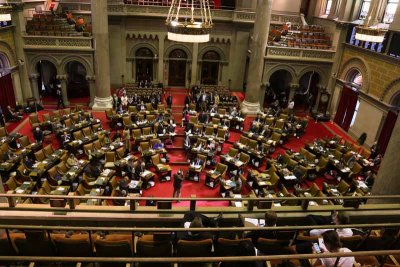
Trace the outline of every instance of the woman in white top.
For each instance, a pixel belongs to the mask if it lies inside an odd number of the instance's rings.
[[[323,233],[322,238],[323,236],[323,244],[320,244],[321,250],[324,254],[327,253],[340,253],[353,252],[347,248],[343,248],[340,241],[340,238],[337,232],[333,230],[330,230]],[[321,258],[316,261],[314,266],[319,266],[332,267],[336,266],[345,267],[352,267],[355,261],[354,257],[333,257],[331,258]]]

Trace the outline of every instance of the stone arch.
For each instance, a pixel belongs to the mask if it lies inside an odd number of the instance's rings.
[[[135,57],[137,50],[141,49],[142,48],[147,48],[152,51],[154,55],[158,55],[159,54],[158,49],[155,48],[152,44],[146,43],[140,43],[135,45],[130,49],[129,56],[130,57]]]
[[[46,60],[52,63],[55,67],[57,71],[57,73],[60,73],[59,66],[59,62],[55,57],[47,55],[43,55],[41,54],[34,57],[30,60],[29,69],[29,73],[30,75],[35,74],[37,73],[36,66],[39,61]]]
[[[277,71],[281,70],[285,70],[289,72],[292,78],[292,83],[298,83],[298,80],[295,69],[288,65],[278,65],[269,70],[266,75],[264,80],[268,83],[272,75]]]
[[[389,104],[391,104],[394,99],[400,94],[400,78],[393,80],[385,89],[380,98],[380,100]]]
[[[93,76],[93,70],[91,64],[84,57],[78,56],[68,56],[64,58],[63,59],[61,63],[60,62],[62,73],[61,71],[60,75],[64,75],[67,74],[67,67],[68,63],[75,61],[80,63],[85,67],[87,75],[89,76]]]
[[[15,54],[12,48],[8,43],[1,41],[0,42],[0,53],[2,53],[6,55],[10,64],[10,67],[18,65],[17,64],[17,62]]]
[[[198,59],[199,58],[201,61],[204,55],[205,54],[210,51],[213,51],[219,54],[221,62],[226,60],[226,56],[223,50],[220,48],[216,46],[206,46],[208,47],[204,47],[199,53]]]
[[[179,44],[174,44],[170,46],[165,50],[164,57],[165,59],[169,59],[169,56],[172,51],[176,49],[180,49],[184,51],[187,55],[187,59],[190,60],[192,59],[192,53],[190,49],[185,45]]]
[[[369,89],[369,74],[370,72],[367,66],[363,60],[364,59],[362,59],[358,57],[354,57],[345,62],[342,67],[340,75],[338,77],[344,81],[348,81],[349,77],[349,74],[354,70],[356,70],[360,72],[362,76],[363,80],[362,86],[358,89],[366,93],[368,93]]]
[[[309,72],[313,72],[313,71],[317,73],[320,77],[320,79],[321,79],[319,83],[326,86],[327,84],[327,76],[325,72],[320,69],[316,69],[318,68],[312,66],[308,66],[308,67],[303,68],[300,72],[298,76],[298,81],[300,81],[301,77],[305,74]]]

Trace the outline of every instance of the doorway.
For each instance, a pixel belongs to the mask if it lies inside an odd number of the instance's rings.
[[[184,50],[178,49],[172,50],[169,56],[169,66],[168,85],[171,86],[186,86],[186,77],[187,55]]]
[[[219,72],[219,65],[220,57],[218,53],[214,51],[207,51],[203,56],[202,60],[201,77],[201,84],[208,85],[216,85],[218,84]]]
[[[153,81],[154,77],[153,76],[153,71],[154,55],[152,51],[148,48],[144,47],[137,50],[135,55],[136,59],[136,82],[147,81]]]

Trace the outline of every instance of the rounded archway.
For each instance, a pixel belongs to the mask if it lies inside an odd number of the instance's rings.
[[[90,94],[89,84],[86,78],[87,74],[87,71],[85,67],[81,62],[75,61],[71,61],[66,64],[67,82],[66,80],[67,90],[67,94],[69,98],[75,98],[88,97]]]
[[[391,105],[395,107],[400,108],[400,89],[399,87],[398,92],[395,96],[391,102]]]
[[[355,68],[353,68],[348,71],[346,75],[346,81],[348,81],[351,85],[352,86],[358,88],[356,89],[360,89],[362,87],[363,83],[363,77],[361,71]]]
[[[299,82],[299,89],[297,90],[294,98],[296,107],[302,106],[306,108],[312,107],[315,106],[316,100],[317,100],[318,90],[318,85],[321,81],[321,77],[320,76],[317,72],[313,71],[310,71],[305,73],[300,77]]]
[[[135,54],[136,62],[136,71],[135,69],[136,76],[136,80],[137,82],[146,81],[153,81],[154,79],[153,75],[154,67],[154,53],[150,49],[146,47],[142,47],[137,50]]]
[[[56,89],[60,84],[60,83],[57,78],[57,69],[55,65],[50,61],[46,60],[41,60],[37,62],[36,66],[36,70],[38,74],[39,74],[37,79],[39,91],[40,96],[52,96],[56,97]]]
[[[290,72],[286,70],[281,69],[276,71],[270,76],[269,81],[269,87],[268,87],[266,92],[265,101],[269,104],[274,101],[278,99],[280,103],[284,103],[287,99],[289,94],[290,89],[290,85],[293,79],[293,78]]]
[[[220,54],[215,51],[211,50],[204,53],[204,54],[202,58],[201,75],[201,84],[208,85],[216,85],[218,84],[219,76],[219,69],[220,65],[219,61],[221,60]]]
[[[8,72],[9,74],[10,62],[6,54],[2,53],[0,53],[0,77],[6,75]]]
[[[186,84],[186,73],[187,59],[188,55],[187,54],[184,50],[180,49],[175,49],[170,52],[169,57],[169,64],[168,85],[171,86],[185,86]]]

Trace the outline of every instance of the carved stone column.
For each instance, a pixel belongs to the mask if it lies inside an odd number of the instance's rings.
[[[379,20],[380,10],[384,1],[380,0],[372,0],[369,7],[368,14],[365,20],[364,24],[366,25],[373,26],[378,24],[379,22]]]
[[[112,100],[110,86],[110,76],[109,41],[107,0],[91,0],[91,13],[93,29],[93,35],[96,49],[94,57],[96,81],[95,80],[96,88],[96,92],[92,109],[97,110],[104,110],[112,107]]]
[[[260,99],[259,99],[262,82],[263,71],[264,67],[265,56],[268,38],[269,28],[271,18],[272,6],[273,0],[258,0],[256,12],[256,16],[251,45],[251,51],[249,65],[249,71],[247,83],[246,97],[242,104],[242,112],[249,114],[257,114],[260,110]]]
[[[338,20],[341,21],[349,21],[350,19],[351,12],[353,3],[355,1],[349,0],[342,0],[342,1],[340,4],[338,11]]]
[[[394,17],[393,21],[392,22],[389,26],[389,30],[396,31],[400,31],[400,4],[398,4],[397,7]]]
[[[398,118],[392,132],[391,137],[389,142],[377,176],[372,189],[372,195],[395,195],[400,194],[400,183],[398,182],[399,178],[400,169],[399,158],[399,153],[398,149],[400,146],[400,118]],[[393,199],[381,200],[377,199],[368,201],[368,203],[398,203],[398,199]]]
[[[15,70],[16,71],[12,71],[11,76],[12,74],[12,79],[13,83],[15,98],[16,102],[23,104],[23,94],[20,81],[21,82],[20,78],[19,71]]]
[[[39,78],[39,74],[36,73],[34,74],[29,75],[30,84],[32,89],[32,95],[38,102],[40,98],[40,97],[38,85],[38,81],[36,80]]]
[[[89,85],[90,97],[90,102],[89,106],[92,107],[94,105],[95,93],[96,95],[95,88],[95,76],[86,76],[86,79]]]
[[[323,86],[319,84],[317,86],[318,90],[316,98],[315,104],[312,110],[316,112],[317,110],[318,112],[320,98],[321,94],[321,92],[325,89],[324,86]]]
[[[191,76],[191,80],[190,85],[193,85],[197,84],[197,80],[198,58],[198,53],[199,47],[198,43],[194,43],[193,46],[192,61]]]
[[[164,77],[164,47],[165,37],[164,35],[160,35],[160,37],[158,40],[158,54],[159,52],[158,59],[158,79],[159,83],[164,83],[165,78]]]
[[[30,97],[34,96],[33,89],[30,85],[29,81],[27,61],[25,57],[25,53],[23,48],[24,42],[23,38],[21,33],[25,31],[25,19],[23,13],[23,5],[18,5],[18,4],[14,6],[12,14],[12,22],[15,27],[14,31],[13,29],[14,37],[15,51],[19,66],[18,70],[19,70],[20,85],[24,99],[30,98]],[[40,99],[35,97],[38,101]]]
[[[60,81],[61,89],[63,100],[64,105],[67,106],[70,104],[68,99],[67,90],[67,75],[57,75],[57,79]]]
[[[338,7],[340,3],[341,0],[332,0],[332,3],[330,9],[330,14],[329,12],[328,17],[329,19],[333,19],[337,18],[338,14]]]
[[[290,85],[290,89],[288,99],[288,103],[291,99],[295,99],[294,98],[296,91],[300,86],[299,84],[291,83]]]

